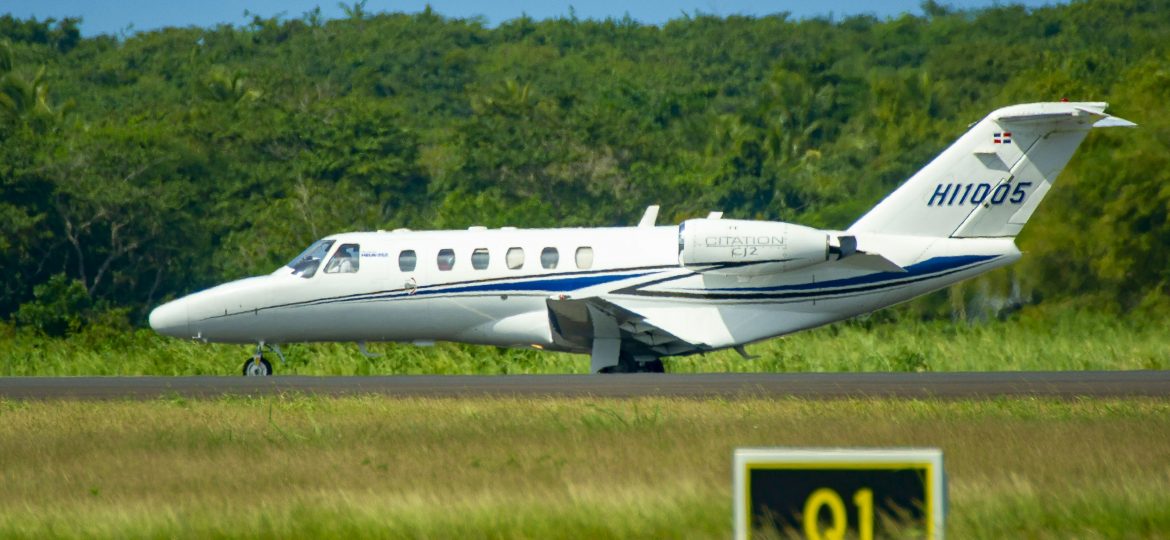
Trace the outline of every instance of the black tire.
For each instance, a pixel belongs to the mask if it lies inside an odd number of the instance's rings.
[[[663,361],[660,359],[656,359],[651,361],[645,362],[641,365],[642,371],[652,373],[665,373],[665,369]]]
[[[661,359],[655,359],[650,361],[642,362],[637,361],[633,354],[626,351],[621,351],[619,357],[619,363],[613,366],[609,366],[600,370],[600,373],[665,373],[664,365]]]
[[[265,359],[261,357],[260,359],[252,358],[248,359],[243,366],[242,373],[245,376],[271,376],[273,372],[271,364]]]

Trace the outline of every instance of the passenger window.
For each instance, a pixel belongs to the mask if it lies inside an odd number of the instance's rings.
[[[575,259],[576,265],[578,269],[588,269],[592,267],[593,263],[593,251],[591,247],[580,247],[576,250]]]
[[[455,262],[455,254],[453,249],[443,249],[439,251],[437,258],[438,269],[441,271],[451,271]]]
[[[547,247],[542,250],[541,255],[541,264],[544,269],[556,269],[559,259],[559,254],[557,248]]]
[[[484,248],[477,248],[472,252],[471,260],[473,268],[477,270],[483,270],[487,268],[489,264],[490,256],[488,249]]]
[[[337,250],[324,269],[324,273],[355,273],[359,270],[360,260],[360,249],[358,244],[342,244]]]
[[[415,270],[417,262],[417,256],[415,250],[405,250],[399,253],[399,267],[401,272],[412,272]]]
[[[506,256],[506,263],[508,268],[513,270],[522,268],[524,264],[524,252],[522,248],[518,247],[513,247],[508,249]]]

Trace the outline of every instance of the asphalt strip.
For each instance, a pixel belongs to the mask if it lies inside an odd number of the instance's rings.
[[[1093,397],[1170,397],[1170,371],[1069,371],[1057,372],[844,373],[621,374],[607,375],[511,375],[489,376],[427,375],[348,377],[278,376],[273,377],[213,376],[173,377],[0,377],[0,399],[80,399],[84,400],[149,399],[171,396],[192,397],[251,396],[294,394],[335,396],[371,394],[402,397],[629,397],[650,396],[673,397],[750,397],[827,399],[881,397],[916,399],[990,399],[1002,397],[1041,397],[1064,398]]]

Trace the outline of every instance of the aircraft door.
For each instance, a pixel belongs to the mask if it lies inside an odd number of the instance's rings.
[[[424,257],[425,251],[409,245],[402,245],[390,250],[390,265],[386,268],[387,290],[390,294],[387,302],[383,302],[379,316],[384,325],[385,339],[392,341],[418,340],[424,338],[429,332],[434,323],[432,319],[430,306],[425,295],[419,293],[425,290],[429,274]]]
[[[398,266],[400,286],[408,295],[413,295],[417,292],[419,284],[418,266],[419,258],[417,252],[412,249],[402,249],[398,255]]]

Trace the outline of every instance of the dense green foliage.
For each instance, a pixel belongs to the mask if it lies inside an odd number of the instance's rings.
[[[1165,345],[1165,319],[1143,321],[1093,312],[1051,311],[1028,307],[1006,321],[990,321],[980,324],[905,320],[889,325],[870,318],[841,323],[747,346],[754,359],[748,360],[729,350],[665,360],[666,371],[676,373],[745,372],[891,372],[1105,370],[1170,369],[1170,352]],[[251,353],[249,346],[205,344],[160,336],[149,329],[134,330],[108,313],[102,320],[60,339],[50,339],[0,324],[0,376],[138,376],[235,375]],[[510,374],[589,373],[589,356],[442,343],[430,348],[404,344],[371,344],[370,349],[381,356],[367,359],[352,343],[333,344],[290,344],[283,348],[288,363],[280,363],[274,355],[267,356],[280,374],[327,376],[339,375]]]
[[[1170,1],[1109,0],[1035,9],[1009,5],[967,12],[924,3],[925,15],[883,20],[861,15],[840,20],[693,16],[650,27],[630,20],[516,19],[489,29],[481,20],[449,19],[433,14],[368,14],[356,5],[346,19],[326,21],[315,11],[298,18],[256,18],[244,27],[172,28],[124,37],[79,37],[75,20],[39,22],[0,17],[0,312],[19,324],[58,334],[76,330],[80,320],[115,309],[139,323],[158,301],[226,280],[271,271],[319,236],[347,230],[407,227],[610,225],[634,222],[646,204],[662,204],[665,220],[679,220],[719,209],[731,216],[844,227],[988,111],[1011,103],[1060,99],[1111,101],[1115,113],[1143,127],[1092,135],[1021,239],[1025,264],[913,309],[915,314],[962,313],[972,304],[1056,299],[1118,311],[1162,305],[1169,273],[1170,117],[1166,101],[1170,76]]]

